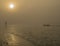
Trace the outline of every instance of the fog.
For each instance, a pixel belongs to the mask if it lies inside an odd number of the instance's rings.
[[[60,24],[60,0],[4,0],[0,0],[0,19],[2,22],[3,24],[6,20],[8,23],[9,24],[33,24],[31,25],[35,24],[33,25],[47,24]],[[16,3],[14,4],[17,4],[15,9],[13,11],[9,9],[8,11],[8,8],[5,7],[8,6],[4,4],[7,4],[11,1],[12,3],[12,1]]]
[[[0,0],[0,46],[7,46],[5,45],[10,46],[30,46],[28,45],[33,46],[59,46],[60,44],[60,0]],[[12,9],[9,7],[11,3],[14,4],[14,8]],[[31,43],[33,44],[28,44]],[[19,25],[16,25],[17,24]]]

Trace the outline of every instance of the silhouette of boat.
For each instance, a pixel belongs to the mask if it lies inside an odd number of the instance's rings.
[[[52,26],[49,24],[45,24],[42,26]]]
[[[5,21],[6,26],[7,25],[7,21]]]

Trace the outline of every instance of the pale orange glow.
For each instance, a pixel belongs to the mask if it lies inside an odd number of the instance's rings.
[[[15,12],[16,12],[20,9],[21,9],[23,4],[22,3],[15,0],[11,1],[13,0],[8,0],[10,1],[5,1],[4,3],[5,11],[10,12],[8,13]],[[19,9],[19,7],[20,7],[20,8]]]

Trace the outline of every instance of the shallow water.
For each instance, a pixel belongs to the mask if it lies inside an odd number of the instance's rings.
[[[9,25],[5,27],[3,27],[5,28],[1,30],[2,34],[1,32],[2,35],[0,37],[4,40],[2,41],[8,42],[8,45],[13,46],[60,46],[60,27],[54,26],[46,27],[39,25],[39,26],[25,25]],[[4,45],[4,44],[3,43],[3,45]]]

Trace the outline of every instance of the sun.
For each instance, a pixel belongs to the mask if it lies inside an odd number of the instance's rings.
[[[14,8],[14,4],[10,4],[9,6],[12,10]]]

